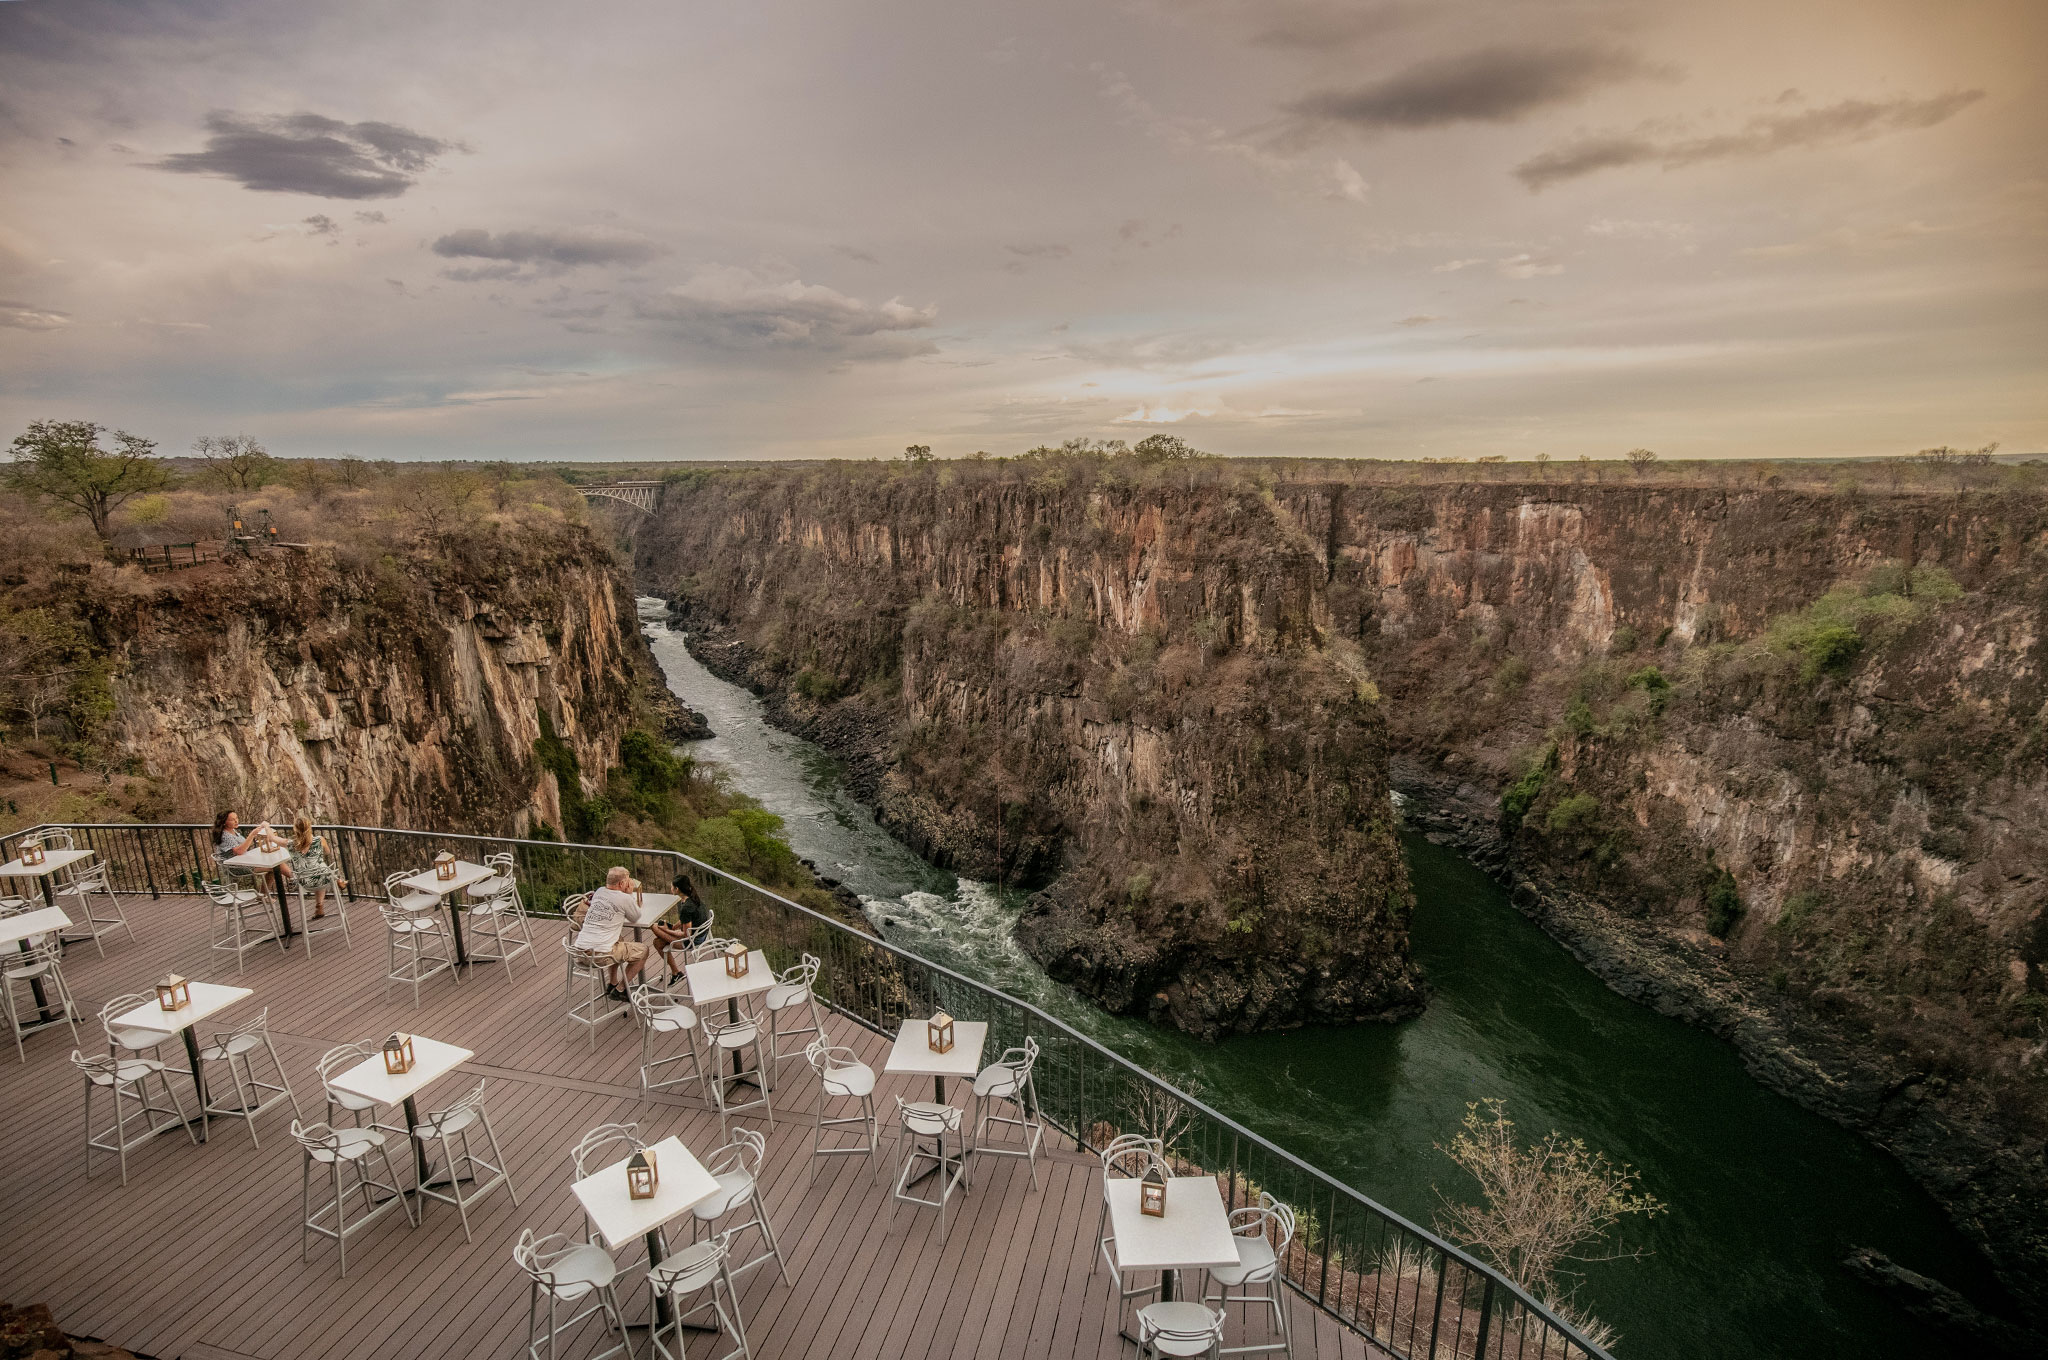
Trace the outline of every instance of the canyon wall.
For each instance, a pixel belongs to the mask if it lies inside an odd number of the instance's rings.
[[[1200,1033],[1403,1008],[1417,993],[1405,962],[1403,886],[1382,809],[1390,767],[1431,834],[1459,841],[1515,890],[1515,900],[1621,991],[1729,1037],[1758,1077],[1891,1148],[1953,1211],[2037,1315],[2048,1303],[2048,714],[2048,510],[2027,495],[1821,494],[1657,483],[1390,484],[1249,464],[1143,467],[1128,459],[1050,458],[926,468],[845,466],[706,475],[675,486],[640,540],[636,570],[696,623],[707,660],[763,690],[784,720],[852,757],[855,777],[895,831],[962,871],[1042,882],[1019,937],[1050,969],[1118,1009],[1145,1010]]]
[[[850,757],[855,781],[888,826],[929,856],[964,873],[1037,887],[1018,929],[1019,942],[1051,971],[1119,1012],[1148,1014],[1199,1034],[1412,1013],[1421,995],[1407,956],[1408,897],[1387,784],[1385,721],[1354,650],[1319,625],[1316,550],[1249,487],[1188,500],[1162,489],[1043,476],[1034,481],[855,468],[713,474],[670,490],[660,513],[637,533],[637,576],[686,612],[706,662],[767,692],[782,718]]]
[[[630,595],[609,553],[582,527],[522,528],[515,541],[486,531],[458,532],[365,562],[343,558],[327,547],[267,552],[149,579],[126,594],[97,590],[95,628],[114,660],[115,727],[122,750],[162,784],[177,815],[199,818],[219,807],[275,818],[306,810],[322,820],[504,834],[563,824],[556,783],[533,757],[543,718],[592,773],[615,764],[645,667]]]

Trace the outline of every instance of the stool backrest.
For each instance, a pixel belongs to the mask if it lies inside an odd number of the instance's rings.
[[[71,1054],[71,1061],[82,1071],[89,1081],[102,1086],[114,1085],[119,1082],[119,1060],[110,1055],[102,1054],[84,1054],[74,1048]]]
[[[156,999],[154,994],[137,994],[120,995],[105,1003],[100,1009],[99,1016],[104,1031],[111,1044],[115,1037],[114,1018],[148,1004]],[[165,1039],[172,1037],[167,1033]]]
[[[648,1146],[641,1137],[637,1123],[606,1123],[587,1131],[570,1152],[575,1179],[583,1179],[596,1168],[615,1158],[622,1158]]]
[[[324,1088],[328,1088],[330,1079],[335,1073],[357,1064],[379,1053],[382,1048],[370,1040],[357,1043],[344,1044],[328,1049],[319,1059],[316,1066]]]
[[[742,1128],[734,1130],[730,1142],[712,1152],[703,1162],[705,1169],[715,1177],[735,1170],[742,1171],[751,1176],[757,1176],[765,1154],[765,1137],[757,1131]]]
[[[692,1247],[651,1268],[648,1275],[649,1281],[657,1290],[674,1294],[686,1294],[710,1284],[723,1270],[729,1253],[731,1232],[737,1230],[728,1230]]]

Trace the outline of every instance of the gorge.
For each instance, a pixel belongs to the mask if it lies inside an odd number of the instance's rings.
[[[1648,483],[1402,485],[1252,466],[1136,467],[1129,460],[1051,457],[980,466],[800,468],[688,475],[636,535],[637,579],[677,604],[712,667],[764,691],[771,714],[846,758],[852,785],[890,827],[943,865],[1034,889],[1015,929],[1025,950],[1098,1001],[1205,1035],[1411,1008],[1418,996],[1406,940],[1406,881],[1383,791],[1398,780],[1434,834],[1473,846],[1527,910],[1620,990],[1730,1039],[1754,1075],[1895,1152],[2037,1309],[2045,1296],[2040,886],[2042,516],[2031,497],[1807,493]],[[1324,967],[1365,969],[1350,996],[1321,984]]]

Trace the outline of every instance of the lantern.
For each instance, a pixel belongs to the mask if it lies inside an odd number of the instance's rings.
[[[40,842],[28,842],[23,845],[20,857],[23,866],[35,866],[43,864],[46,858],[44,848]]]
[[[1140,1181],[1139,1190],[1139,1207],[1142,1214],[1155,1217],[1163,1217],[1165,1213],[1166,1191],[1167,1187],[1165,1174],[1161,1165],[1156,1160],[1148,1167]]]
[[[633,1153],[626,1163],[626,1178],[629,1197],[634,1200],[644,1200],[654,1197],[658,1183],[658,1171],[654,1154],[645,1149]]]
[[[945,1011],[938,1011],[928,1020],[928,1045],[932,1051],[943,1054],[950,1051],[954,1046],[954,1021]]]
[[[181,975],[172,974],[159,981],[155,986],[158,1005],[164,1012],[180,1009],[190,1004],[189,984]]]
[[[747,973],[747,947],[736,940],[725,947],[725,976],[730,977],[745,977]]]
[[[452,852],[444,851],[435,857],[434,864],[436,878],[443,881],[452,880],[456,875],[456,859]]]
[[[414,1064],[414,1051],[411,1036],[394,1033],[382,1045],[382,1054],[386,1072],[391,1075],[401,1075],[407,1073]]]

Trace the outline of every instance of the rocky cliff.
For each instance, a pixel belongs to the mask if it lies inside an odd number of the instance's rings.
[[[305,809],[326,820],[505,834],[563,821],[556,783],[533,757],[544,719],[575,753],[582,769],[600,773],[618,762],[618,741],[633,719],[638,676],[645,674],[630,596],[610,555],[580,526],[523,527],[516,541],[484,531],[456,531],[360,562],[323,547],[268,552],[150,579],[127,593],[96,590],[94,628],[114,661],[115,731],[122,750],[168,787],[171,804],[184,816],[207,816],[218,806],[274,817]]]
[[[966,873],[1038,887],[1018,929],[1020,942],[1050,970],[1116,1010],[1149,1014],[1201,1034],[1412,1012],[1421,995],[1407,957],[1407,891],[1389,804],[1384,715],[1352,647],[1322,625],[1316,550],[1256,488],[1219,485],[1191,498],[1166,487],[1045,471],[1030,479],[993,469],[897,471],[857,468],[712,474],[670,491],[659,516],[637,533],[639,581],[677,602],[697,625],[738,645],[705,647],[706,660],[764,689],[787,720],[846,754],[884,822],[932,857]]]
[[[1032,953],[1115,1008],[1153,1010],[1199,1033],[1402,1006],[1416,994],[1402,957],[1401,885],[1382,815],[1387,751],[1424,825],[1473,849],[1536,917],[1621,991],[1724,1034],[1761,1078],[1889,1147],[1942,1198],[2037,1311],[2048,1306],[2048,817],[2048,510],[2035,495],[1786,491],[1628,482],[1415,484],[1256,465],[1144,468],[1124,459],[1049,458],[931,468],[832,468],[710,475],[677,487],[640,539],[639,574],[736,646],[723,663],[764,690],[792,723],[848,753],[891,826],[967,871],[1045,881],[1019,931]]]

